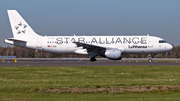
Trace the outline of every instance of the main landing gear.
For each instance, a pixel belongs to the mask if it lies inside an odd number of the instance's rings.
[[[92,55],[92,57],[90,59],[91,62],[95,62],[96,60],[96,58],[94,57],[98,56],[98,54],[94,52]]]
[[[148,56],[148,62],[152,62],[152,58],[150,53]]]
[[[95,62],[96,60],[96,58],[95,57],[91,57],[90,60],[91,62]]]

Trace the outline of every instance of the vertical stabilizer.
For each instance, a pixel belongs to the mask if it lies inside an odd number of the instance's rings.
[[[27,37],[32,37],[36,36],[34,37],[40,36],[33,31],[33,30],[21,16],[16,10],[7,10],[10,22],[10,23],[12,30],[14,38]]]

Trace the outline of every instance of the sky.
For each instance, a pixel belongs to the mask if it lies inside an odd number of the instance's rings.
[[[12,31],[10,25],[9,18],[8,20],[7,10],[17,10],[20,14],[37,34],[41,35],[54,36],[71,36],[75,34],[76,36],[85,35],[89,36],[94,35],[106,35],[110,36],[116,35],[114,36],[129,35],[145,35],[149,34],[151,36],[157,36],[162,38],[166,40],[167,42],[176,46],[180,45],[180,0],[1,0],[0,3],[0,46],[6,47],[10,45],[4,43],[4,39],[13,37]]]

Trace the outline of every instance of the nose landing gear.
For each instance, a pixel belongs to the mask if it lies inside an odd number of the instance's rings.
[[[151,54],[149,54],[148,57],[148,62],[153,62],[152,59]]]

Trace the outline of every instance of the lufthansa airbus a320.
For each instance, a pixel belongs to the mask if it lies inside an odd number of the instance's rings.
[[[157,53],[167,52],[173,49],[173,46],[165,41],[164,39],[158,37],[152,36],[146,35],[148,36],[74,36],[41,36],[34,32],[34,31],[28,24],[20,15],[16,10],[7,10],[12,30],[13,36],[15,37],[11,38],[7,38],[4,42],[10,44],[18,46],[37,50],[49,52],[60,53],[68,53],[85,54],[89,54],[93,56],[90,59],[90,61],[96,61],[95,57],[99,55],[100,56],[110,59],[115,60],[121,60],[123,52],[124,53],[128,54],[135,53],[144,54],[144,53],[148,54]],[[153,59],[149,58],[149,62],[153,61],[151,60]]]

